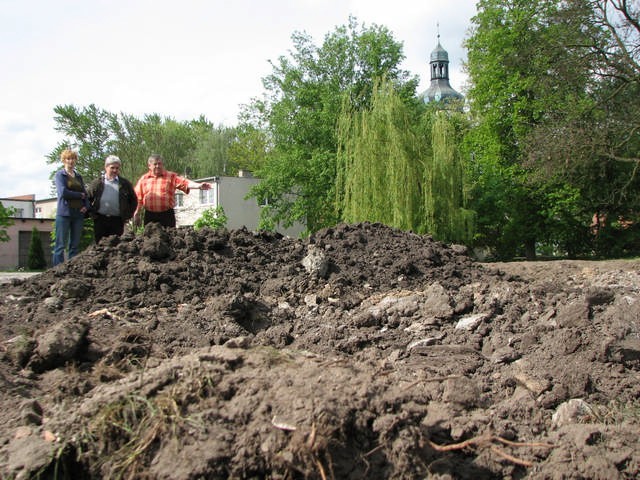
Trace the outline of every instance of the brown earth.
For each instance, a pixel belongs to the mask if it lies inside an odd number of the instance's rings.
[[[254,232],[148,228],[142,236],[110,237],[65,264],[28,279],[0,286],[0,477],[5,478],[298,479],[633,479],[640,469],[640,260],[478,264],[460,246],[448,246],[425,237],[369,223],[324,229],[305,241]]]

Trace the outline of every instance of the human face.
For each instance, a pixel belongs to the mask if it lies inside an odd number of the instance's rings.
[[[75,157],[64,157],[62,160],[65,170],[69,171],[70,173],[75,167],[76,161],[77,161]]]
[[[120,165],[116,163],[115,163],[105,166],[105,175],[107,179],[111,180],[115,179],[118,175],[120,170]]]
[[[152,159],[148,161],[148,165],[149,171],[152,175],[157,176],[161,176],[164,172],[164,170],[163,161],[159,159]]]

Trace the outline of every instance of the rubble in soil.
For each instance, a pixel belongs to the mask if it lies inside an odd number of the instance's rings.
[[[109,237],[66,263],[34,277],[3,286],[0,298],[0,399],[0,475],[4,478],[123,478],[418,479],[581,478],[632,479],[640,469],[640,261],[596,262],[543,262],[487,265],[474,262],[462,247],[442,244],[429,237],[400,231],[378,224],[367,223],[324,229],[304,241],[262,232],[148,228],[139,236]]]

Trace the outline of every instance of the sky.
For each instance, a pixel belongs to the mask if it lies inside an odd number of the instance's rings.
[[[363,26],[381,25],[387,28],[395,40],[402,43],[405,59],[400,67],[420,77],[419,93],[429,87],[429,56],[439,42],[449,55],[449,72],[451,87],[464,94],[466,78],[463,67],[466,56],[463,44],[476,11],[475,0],[194,0],[0,0],[0,165],[0,198],[32,194],[38,199],[52,198],[50,173],[62,165],[47,164],[46,157],[64,137],[55,131],[54,108],[59,105],[73,105],[80,108],[93,104],[100,109],[140,117],[154,113],[180,121],[196,119],[202,115],[216,125],[234,126],[241,107],[263,94],[262,78],[272,73],[271,62],[293,50],[293,32],[305,32],[312,37],[314,45],[321,46],[326,35],[348,22],[351,15]]]

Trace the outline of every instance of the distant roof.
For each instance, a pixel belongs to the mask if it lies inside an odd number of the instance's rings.
[[[23,195],[8,197],[1,198],[1,200],[5,200],[24,201],[35,201],[35,194],[25,194],[27,195]]]

